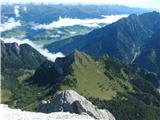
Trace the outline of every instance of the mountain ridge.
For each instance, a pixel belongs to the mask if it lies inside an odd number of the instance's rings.
[[[76,51],[71,54],[65,57],[61,58],[57,58],[54,63],[47,60],[38,67],[33,74],[32,74],[26,79],[15,84],[17,85],[12,84],[12,89],[8,88],[7,90],[11,90],[12,93],[6,103],[15,108],[20,108],[23,110],[35,111],[38,105],[41,100],[52,100],[56,92],[62,90],[67,90],[71,89],[84,96],[99,108],[105,108],[112,112],[116,119],[124,120],[122,114],[118,114],[118,110],[122,111],[122,113],[127,113],[126,118],[130,118],[134,119],[137,113],[138,109],[140,115],[141,113],[140,108],[143,111],[142,116],[138,117],[138,120],[144,119],[147,120],[152,117],[154,120],[157,116],[156,112],[159,113],[160,100],[160,96],[157,89],[156,82],[159,79],[152,75],[153,80],[149,80],[151,76],[144,72],[138,71],[125,64],[106,55],[96,58],[90,56],[82,52]],[[147,114],[149,110],[151,113],[151,117],[144,115]],[[123,107],[131,107],[131,109],[128,109],[124,111]],[[117,111],[114,105],[119,106],[119,108]],[[4,75],[4,81],[6,78]],[[135,106],[137,107],[132,107],[131,105]],[[13,81],[17,79],[12,79]],[[148,99],[151,97],[153,99]]]
[[[11,68],[24,68],[33,69],[37,68],[40,64],[46,60],[46,59],[47,58],[42,55],[36,50],[29,45],[28,44],[24,44],[18,45],[16,42],[12,43],[4,43],[2,40],[1,42],[2,52],[2,56],[0,57],[4,58],[2,60],[2,64],[3,62],[2,66],[2,68],[4,64],[5,67],[4,68],[8,67],[7,66]],[[13,60],[15,65],[13,66],[9,66],[6,64],[12,64]],[[7,60],[8,58],[12,60],[12,61]]]
[[[52,52],[53,51],[60,51],[66,55],[74,51],[75,50],[79,50],[85,52],[90,55],[95,56],[100,56],[104,54],[108,54],[110,56],[120,60],[125,63],[129,64],[134,62],[135,58],[138,54],[141,54],[141,49],[143,49],[147,43],[148,45],[153,35],[160,29],[160,24],[159,20],[160,18],[160,14],[157,12],[151,12],[149,13],[145,13],[141,15],[134,15],[136,14],[131,15],[127,18],[123,18],[114,23],[111,24],[99,29],[94,30],[88,34],[74,37],[53,43],[45,46],[48,49]],[[152,18],[154,18],[154,22],[153,20]],[[158,72],[160,71],[155,71]]]

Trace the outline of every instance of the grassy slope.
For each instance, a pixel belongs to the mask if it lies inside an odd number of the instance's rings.
[[[73,89],[75,90],[82,95],[83,95],[89,99],[96,105],[100,108],[105,108],[111,111],[113,114],[117,119],[118,120],[122,120],[126,119],[131,120],[159,120],[160,109],[158,108],[160,102],[157,102],[157,100],[160,101],[160,96],[157,92],[153,85],[146,79],[145,79],[138,73],[127,66],[123,64],[118,61],[108,57],[102,57],[95,60],[83,53],[81,53],[77,52],[75,56],[75,61],[72,65],[72,69],[74,70],[73,74],[68,76],[65,82],[61,87],[63,89]],[[153,100],[149,101],[151,96],[152,96]],[[137,95],[141,95],[138,98]],[[150,96],[148,99],[147,96]],[[140,98],[145,98],[145,101],[144,99]]]
[[[34,73],[37,67],[46,60],[46,58],[40,54],[40,53],[30,46],[26,44],[20,45],[21,46],[16,46],[16,44],[12,43],[8,43],[8,44],[1,42],[2,49],[2,60],[1,58],[3,65],[2,63],[1,80],[1,84],[2,96],[1,101],[3,103],[10,104],[13,106],[17,106],[14,104],[23,104],[23,103],[27,106],[33,103],[33,99],[38,99],[39,96],[36,95],[37,93],[42,91],[42,89],[38,87],[29,85],[28,84],[24,84],[24,81],[30,78]],[[26,108],[31,110],[33,108]],[[21,107],[22,109],[22,105],[18,105]],[[42,96],[46,94],[41,95]]]
[[[69,61],[73,59],[67,58],[62,60],[62,65],[64,65],[63,62],[67,63],[72,68],[72,72],[66,75],[66,80],[60,86],[61,90],[71,89],[75,90],[82,95],[89,99],[100,108],[105,108],[112,112],[115,117],[119,120],[125,120],[123,119],[134,120],[159,120],[158,118],[160,111],[158,107],[160,104],[160,96],[153,85],[141,76],[141,75],[120,62],[108,57],[103,57],[96,59],[94,59],[84,53],[76,52],[73,55],[74,59],[73,62]],[[14,95],[10,98],[10,102],[8,102],[11,106],[20,108],[25,110],[29,110],[33,111],[42,99],[52,99],[54,96],[53,87],[51,83],[46,85],[38,86],[35,84],[22,84],[14,91]],[[55,74],[52,74],[49,78],[51,81],[55,78]],[[44,76],[44,82],[48,77]],[[69,68],[64,70],[70,70]],[[46,69],[47,70],[47,67],[43,67]],[[63,68],[64,66],[60,66]],[[50,66],[49,69],[54,70],[50,68]]]
[[[71,80],[75,78],[77,82],[75,86],[69,86],[68,84],[62,85],[62,89],[74,89],[85,96],[90,97],[92,97],[108,100],[112,99],[112,97],[116,96],[117,92],[121,92],[125,91],[127,85],[128,91],[133,91],[133,90],[130,83],[126,80],[125,82],[123,79],[123,77],[113,76],[113,77],[112,81],[111,78],[107,75],[105,73],[105,65],[98,61],[96,61],[87,55],[86,54],[77,52],[75,56],[75,61],[72,65],[74,72],[72,78],[70,75]],[[121,80],[122,84],[120,84],[120,82]]]
[[[1,102],[3,103],[9,101],[11,96],[11,91],[10,91],[6,89],[2,89],[1,92]]]

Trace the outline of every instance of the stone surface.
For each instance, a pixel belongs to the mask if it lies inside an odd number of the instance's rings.
[[[40,113],[34,112],[23,111],[19,109],[12,109],[7,106],[8,105],[0,104],[0,120],[94,120],[93,118],[88,115],[80,115],[72,113],[66,112],[56,112],[48,114],[44,113]]]
[[[67,112],[79,114],[87,114],[92,117],[96,119],[114,120],[115,120],[114,116],[107,110],[103,110],[99,109],[95,106],[89,101],[85,98],[74,91],[72,90],[65,90],[67,91],[63,91],[57,92],[57,93],[55,97],[52,101],[45,103],[44,102],[39,105],[37,109],[38,112],[50,113],[53,112]]]

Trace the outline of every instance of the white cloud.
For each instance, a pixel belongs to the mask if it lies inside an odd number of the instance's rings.
[[[26,13],[27,11],[27,7],[23,7],[23,9]]]
[[[10,18],[7,22],[3,23],[0,24],[0,32],[4,32],[5,31],[10,30],[19,26],[21,26],[21,24],[19,20],[17,21],[14,20],[14,18]]]
[[[17,4],[14,8],[14,12],[16,16],[16,17],[20,17],[19,10],[19,6]]]
[[[69,33],[72,35],[77,33],[73,31],[72,31]]]
[[[101,27],[98,25],[102,23],[105,24],[110,24],[124,17],[126,17],[129,15],[112,15],[108,16],[103,16],[103,18],[97,19],[99,18],[91,19],[79,19],[73,18],[75,19],[71,18],[62,18],[60,17],[58,21],[53,21],[52,23],[48,24],[41,24],[37,25],[35,24],[33,28],[34,29],[49,29],[58,28],[70,26],[78,25],[90,27]]]
[[[49,37],[55,38],[59,38],[61,36],[57,34],[56,35],[52,35]]]
[[[57,57],[64,57],[64,55],[60,52],[54,54],[49,52],[46,48],[45,50],[42,45],[38,45],[34,43],[28,39],[22,39],[22,40],[14,38],[0,38],[1,39],[6,43],[11,43],[15,42],[19,44],[18,45],[26,43],[33,47],[34,48],[44,56],[48,58],[48,60],[50,60],[54,62]]]

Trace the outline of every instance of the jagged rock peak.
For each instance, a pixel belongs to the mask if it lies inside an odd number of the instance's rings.
[[[115,120],[114,116],[107,110],[103,110],[99,109],[95,106],[89,101],[85,98],[73,90],[67,90],[58,92],[57,93],[54,99],[51,101],[44,102],[44,101],[38,106],[37,111],[40,112],[48,113],[55,112],[69,112],[79,114],[87,114],[96,119],[114,120]]]
[[[91,63],[92,61],[93,63],[93,59],[89,56],[83,52],[77,51],[77,50],[73,52],[69,55],[65,57],[61,58],[57,58],[55,61],[55,68],[57,72],[58,70],[58,73],[62,75],[66,75],[70,73],[72,73],[73,69],[72,71],[72,64],[75,63],[79,62],[81,65],[86,63],[87,62]]]

